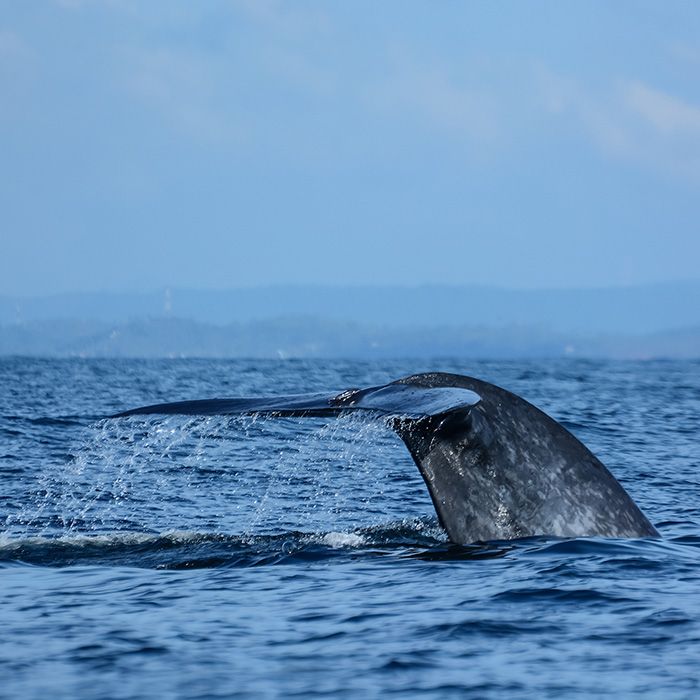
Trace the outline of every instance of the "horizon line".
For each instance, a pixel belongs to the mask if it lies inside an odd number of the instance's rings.
[[[493,284],[427,282],[423,283],[407,284],[302,282],[285,282],[225,287],[203,287],[172,285],[167,285],[145,289],[128,290],[100,289],[89,289],[35,293],[31,294],[6,292],[0,292],[0,299],[25,300],[36,300],[61,297],[84,296],[139,296],[177,292],[198,293],[214,293],[251,292],[275,289],[324,289],[343,290],[350,289],[414,291],[424,289],[464,290],[471,289],[506,292],[530,293],[537,292],[582,292],[615,291],[647,288],[700,286],[700,278],[694,279],[686,279],[628,283],[615,283],[606,285],[586,286],[512,286]]]

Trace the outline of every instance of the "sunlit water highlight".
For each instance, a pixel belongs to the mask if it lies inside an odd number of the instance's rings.
[[[561,697],[621,696],[687,698],[700,696],[700,446],[700,363],[554,363],[422,362],[62,361],[10,359],[0,361],[0,509],[1,697],[192,698],[244,696]],[[662,540],[534,539],[460,547],[450,544],[439,526],[423,482],[401,442],[386,428],[347,417],[335,421],[215,417],[135,417],[113,421],[101,417],[130,406],[182,398],[295,393],[376,384],[428,369],[466,373],[498,383],[526,397],[564,423],[603,459],[661,531]]]

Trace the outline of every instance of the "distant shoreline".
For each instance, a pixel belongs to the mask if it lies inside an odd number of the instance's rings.
[[[214,358],[289,359],[294,358],[363,359],[460,357],[476,359],[547,359],[562,358],[617,359],[700,359],[700,325],[661,332],[643,334],[567,333],[536,326],[513,324],[498,326],[447,326],[441,325],[389,326],[301,316],[289,316],[275,319],[232,323],[220,325],[179,318],[147,318],[118,323],[62,319],[0,325],[0,356],[142,358],[190,357]]]

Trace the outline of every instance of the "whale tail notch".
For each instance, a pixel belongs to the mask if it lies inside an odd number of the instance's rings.
[[[584,445],[556,421],[520,397],[490,383],[461,375],[442,373],[427,373],[409,376],[382,386],[347,390],[338,394],[309,394],[259,398],[208,399],[151,405],[126,411],[112,417],[152,414],[216,415],[262,415],[274,417],[329,417],[352,413],[385,421],[405,443],[427,486],[439,520],[452,541],[459,544],[542,535],[553,536],[653,537],[659,534],[617,480]]]

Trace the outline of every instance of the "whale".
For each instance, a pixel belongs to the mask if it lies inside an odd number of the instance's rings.
[[[384,385],[333,392],[250,398],[211,398],[150,405],[123,411],[111,418],[150,414],[215,415],[259,415],[273,417],[334,417],[353,414],[370,421],[381,421],[395,432],[405,444],[425,482],[440,523],[453,543],[458,545],[541,536],[566,538],[585,537],[640,538],[660,535],[613,474],[580,440],[550,416],[519,396],[489,382],[463,375],[434,372],[406,376]]]

